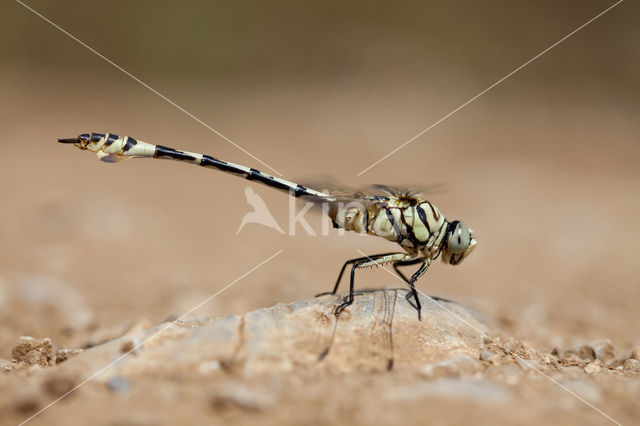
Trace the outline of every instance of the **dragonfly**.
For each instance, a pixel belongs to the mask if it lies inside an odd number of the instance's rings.
[[[350,265],[349,294],[336,306],[334,313],[336,317],[355,300],[355,273],[357,269],[390,264],[398,275],[410,288],[418,314],[418,320],[422,319],[420,302],[415,285],[416,281],[425,273],[433,261],[440,256],[445,263],[457,266],[470,254],[477,244],[471,229],[461,221],[448,219],[430,202],[426,200],[421,192],[381,185],[373,185],[370,190],[334,187],[327,191],[322,191],[267,174],[256,169],[226,161],[208,155],[176,149],[110,133],[82,133],[78,137],[58,139],[60,143],[71,144],[82,150],[94,152],[102,161],[113,162],[140,157],[175,160],[215,169],[261,183],[285,192],[292,196],[328,206],[325,210],[336,228],[384,238],[400,245],[403,251],[371,255],[347,260],[341,268],[333,290],[325,294],[336,294],[346,269]],[[398,267],[420,264],[418,268],[409,278]]]

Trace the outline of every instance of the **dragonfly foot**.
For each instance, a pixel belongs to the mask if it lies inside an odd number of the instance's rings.
[[[345,308],[353,303],[352,299],[351,301],[348,301],[344,302],[337,306],[334,312],[335,317],[339,317],[342,312]]]

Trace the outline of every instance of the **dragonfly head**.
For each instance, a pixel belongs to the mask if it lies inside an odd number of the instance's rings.
[[[468,228],[465,224],[459,221],[454,221],[448,224],[447,232],[445,236],[444,245],[442,253],[442,258],[444,262],[452,265],[456,265],[462,262],[476,246],[476,241],[473,237],[473,231]]]

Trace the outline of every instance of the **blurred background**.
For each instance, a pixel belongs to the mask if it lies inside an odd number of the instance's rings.
[[[637,311],[640,298],[639,197],[640,29],[637,6],[629,1],[621,4],[360,177],[355,175],[614,3],[610,1],[451,1],[376,3],[366,1],[190,2],[186,4],[165,1],[105,2],[29,0],[28,5],[293,181],[324,174],[352,186],[376,183],[416,186],[443,183],[447,189],[430,197],[448,218],[464,220],[475,231],[479,245],[473,255],[456,268],[436,262],[418,284],[421,291],[458,301],[479,311],[494,328],[551,349],[607,336],[623,351],[640,342]],[[0,4],[0,148],[0,358],[8,358],[18,335],[50,337],[58,344],[82,345],[90,334],[146,319],[155,323],[174,313],[187,311],[281,249],[281,254],[202,307],[197,313],[217,317],[308,297],[331,288],[343,261],[365,253],[394,251],[396,246],[384,240],[352,235],[308,236],[300,227],[292,237],[258,225],[248,225],[236,236],[241,217],[251,210],[244,197],[246,181],[221,173],[170,162],[137,159],[115,165],[100,163],[94,155],[57,144],[55,139],[85,132],[109,132],[211,155],[264,170],[269,170],[15,1]],[[289,201],[287,196],[251,183],[283,228],[287,228]],[[381,269],[359,273],[357,283],[361,287],[398,287],[402,284]],[[308,216],[318,230],[318,216]]]

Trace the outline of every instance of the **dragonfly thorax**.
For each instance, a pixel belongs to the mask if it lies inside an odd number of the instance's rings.
[[[438,251],[448,223],[438,209],[429,202],[415,197],[381,197],[372,202],[362,202],[354,200],[347,204],[335,206],[329,213],[336,226],[346,230],[378,236],[397,243],[410,253],[415,253],[421,251]]]

